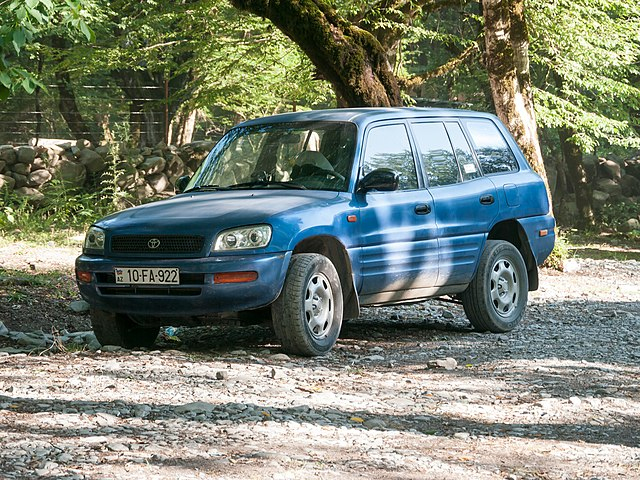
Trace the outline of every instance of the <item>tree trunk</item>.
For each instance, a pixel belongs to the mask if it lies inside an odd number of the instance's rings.
[[[95,144],[96,140],[89,126],[83,117],[78,107],[70,76],[68,72],[63,70],[57,70],[53,73],[58,91],[58,104],[60,112],[66,123],[72,135],[76,139],[86,139]],[[67,41],[63,37],[53,36],[49,38],[50,44],[53,48],[58,50],[63,58],[68,47]]]
[[[541,152],[537,130],[529,68],[528,45],[528,32],[524,15],[524,0],[482,0],[485,28],[486,62],[496,113],[510,131],[534,170],[541,176],[547,186],[550,208],[552,209],[551,199],[546,172]]]
[[[75,139],[85,139],[95,144],[96,140],[84,118],[79,110],[76,100],[75,93],[72,88],[70,76],[67,72],[55,71],[55,78],[59,96],[58,101],[59,110],[72,134]]]
[[[582,160],[582,151],[571,139],[576,132],[568,128],[559,129],[559,134],[564,158],[567,166],[570,179],[573,186],[576,197],[576,202],[580,218],[579,225],[582,228],[595,225],[595,221],[592,206],[592,190],[589,184],[586,171]]]
[[[402,104],[399,87],[383,47],[374,35],[356,26],[340,16],[329,4],[321,0],[230,0],[235,7],[269,19],[304,51],[316,67],[321,76],[331,83],[342,106],[398,106]]]

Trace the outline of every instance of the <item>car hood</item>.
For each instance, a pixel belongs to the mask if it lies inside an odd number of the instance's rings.
[[[183,233],[199,231],[204,226],[207,230],[216,229],[268,222],[272,216],[312,205],[316,206],[333,200],[338,196],[337,192],[315,191],[240,190],[234,191],[197,192],[178,195],[172,198],[128,209],[106,217],[95,224],[107,230],[117,230],[126,229],[128,233],[156,232],[161,231],[165,233]]]

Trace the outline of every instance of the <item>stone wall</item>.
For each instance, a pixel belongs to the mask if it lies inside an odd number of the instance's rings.
[[[26,196],[35,202],[45,198],[41,190],[54,179],[59,179],[72,188],[98,189],[107,175],[116,176],[115,180],[120,189],[129,192],[134,198],[141,200],[155,196],[174,193],[175,182],[181,175],[191,175],[213,146],[215,142],[203,141],[186,144],[178,148],[161,143],[152,148],[132,149],[115,149],[108,145],[95,147],[86,141],[70,142],[47,140],[37,146],[23,145],[19,146],[7,145],[0,145],[0,189],[4,187],[22,196]],[[114,160],[113,151],[118,152]]]
[[[628,159],[620,159],[613,156],[608,158],[585,155],[583,161],[589,183],[592,190],[593,209],[597,212],[602,211],[606,205],[624,204],[637,205],[640,201],[640,154]],[[574,193],[564,197],[556,214],[560,222],[565,225],[572,225],[578,223],[578,209],[576,205]],[[618,228],[625,231],[640,230],[640,218],[632,217]]]

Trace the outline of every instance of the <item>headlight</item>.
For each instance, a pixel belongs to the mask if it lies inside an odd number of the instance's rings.
[[[87,232],[85,239],[84,245],[84,249],[85,253],[104,254],[105,234],[104,230],[94,226],[91,226]]]
[[[261,248],[267,246],[271,238],[272,228],[268,225],[256,225],[231,229],[221,232],[216,238],[213,249],[215,251],[223,251],[245,249],[250,249]]]

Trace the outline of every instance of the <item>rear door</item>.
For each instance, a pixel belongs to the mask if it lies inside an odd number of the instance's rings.
[[[433,213],[433,199],[425,188],[420,171],[416,167],[415,158],[405,122],[374,124],[365,134],[360,178],[378,168],[389,168],[400,174],[400,185],[398,191],[384,192],[370,191],[365,194],[356,194],[360,215],[360,279],[359,292],[361,296],[372,295],[384,292],[394,292],[393,297],[400,297],[403,291],[434,286],[438,276],[438,265],[436,225]]]
[[[469,282],[472,278],[487,234],[497,216],[499,207],[495,186],[490,180],[482,176],[480,169],[460,126],[457,121],[422,121],[412,123],[411,127],[429,183],[428,189],[433,199],[434,205],[433,212],[437,228],[439,273],[435,286],[462,284]]]

